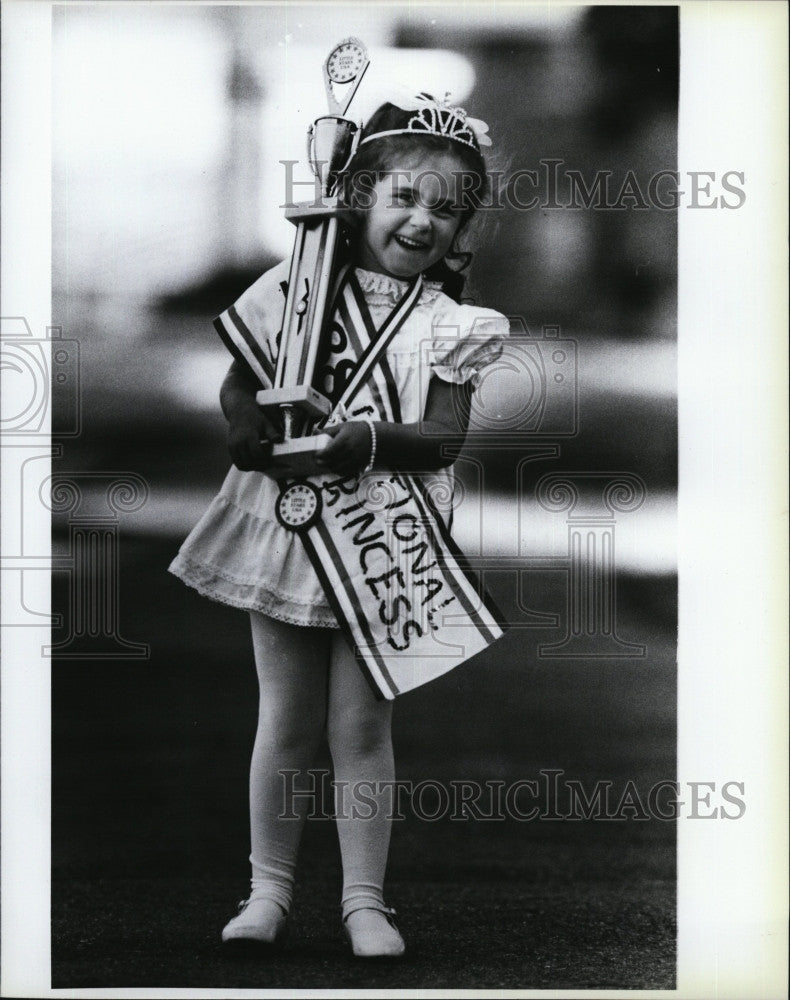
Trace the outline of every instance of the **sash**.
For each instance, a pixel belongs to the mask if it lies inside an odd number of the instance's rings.
[[[319,476],[282,484],[275,513],[282,526],[299,534],[328,601],[356,655],[359,664],[378,698],[391,699],[447,672],[484,649],[504,633],[503,616],[483,590],[448,531],[425,482],[420,477],[378,470],[359,477]],[[342,348],[334,357],[354,361],[327,423],[362,413],[384,421],[400,421],[400,406],[396,384],[384,352],[418,301],[423,281],[418,277],[377,330],[355,276],[350,270],[336,295],[334,319]],[[265,387],[273,375],[275,360],[256,340],[236,312],[227,309],[215,324],[234,355],[247,363]]]
[[[347,412],[350,404],[365,386],[372,396],[379,418],[391,422],[401,422],[400,403],[396,385],[385,356],[386,349],[419,300],[423,285],[422,276],[418,275],[379,328],[375,328],[364,295],[355,276],[352,272],[343,286],[337,305],[336,325],[345,333],[346,351],[355,361],[349,378],[334,409],[341,414]],[[330,420],[336,415],[334,410],[330,415]]]
[[[276,360],[268,340],[256,336],[248,327],[234,305],[214,320],[215,329],[234,358],[238,361],[257,378],[263,388],[272,388],[275,376]]]

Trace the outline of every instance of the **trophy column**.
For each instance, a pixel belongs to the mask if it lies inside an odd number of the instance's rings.
[[[256,398],[260,406],[280,408],[283,421],[284,441],[272,447],[272,464],[266,472],[275,479],[302,477],[318,473],[314,455],[329,443],[328,435],[304,435],[306,421],[327,416],[331,409],[331,402],[312,386],[320,346],[325,335],[333,283],[336,273],[335,262],[342,208],[336,192],[339,178],[353,157],[359,138],[359,126],[345,115],[369,63],[364,45],[356,39],[346,39],[333,49],[324,64],[324,77],[330,113],[317,119],[308,130],[308,152],[311,168],[320,181],[322,194],[320,201],[295,205],[286,210],[286,218],[295,223],[296,233],[289,275],[279,354],[272,388],[260,391]],[[337,98],[333,85],[346,86],[346,92],[342,104]]]

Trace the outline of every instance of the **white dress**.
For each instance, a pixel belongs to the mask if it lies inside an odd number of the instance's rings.
[[[297,625],[337,627],[337,622],[298,535],[281,527],[273,511],[280,487],[262,472],[242,472],[232,466],[219,493],[181,547],[169,570],[204,596],[243,609],[259,611],[279,620]],[[398,392],[403,423],[420,421],[425,409],[430,374],[454,383],[476,382],[481,369],[499,356],[509,326],[507,318],[493,310],[456,303],[442,292],[438,283],[425,282],[418,302],[388,346],[386,354]],[[282,285],[289,273],[287,260],[264,274],[234,305],[248,327],[256,326],[272,343],[281,324],[284,299]],[[379,328],[408,287],[408,283],[371,271],[354,269],[375,326]],[[441,469],[429,478],[446,484],[448,496],[452,494],[452,473]]]

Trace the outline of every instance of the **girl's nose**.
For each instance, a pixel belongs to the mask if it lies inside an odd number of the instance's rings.
[[[430,211],[426,206],[415,203],[412,207],[410,215],[410,221],[413,227],[419,231],[426,231],[430,230],[432,221]]]

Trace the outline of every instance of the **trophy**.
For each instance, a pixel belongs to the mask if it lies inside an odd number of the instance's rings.
[[[314,456],[330,442],[329,435],[308,433],[310,424],[327,416],[331,409],[331,402],[313,387],[315,368],[330,316],[332,286],[336,275],[335,263],[342,208],[337,192],[338,181],[354,155],[360,135],[360,126],[345,115],[369,65],[367,50],[357,38],[350,38],[341,42],[331,51],[324,64],[324,80],[330,113],[315,120],[308,130],[308,158],[312,169],[321,186],[321,197],[318,202],[300,203],[286,208],[285,217],[297,226],[289,274],[280,345],[272,388],[258,391],[256,399],[260,406],[278,408],[282,415],[284,441],[272,446],[272,463],[266,472],[275,479],[297,478],[319,473]]]

